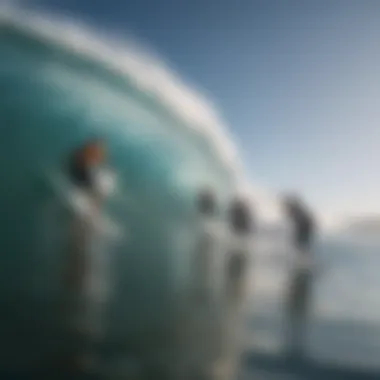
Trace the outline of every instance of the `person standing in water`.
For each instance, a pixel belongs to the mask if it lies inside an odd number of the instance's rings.
[[[213,286],[212,281],[212,272],[214,268],[213,263],[215,259],[213,255],[215,238],[216,240],[213,221],[217,211],[216,198],[212,191],[208,189],[203,189],[198,195],[198,209],[201,220],[202,229],[201,234],[200,243],[195,253],[192,270],[193,276],[192,282],[195,287],[196,291],[195,297],[200,301],[208,302],[211,295],[211,291]]]
[[[243,322],[241,319],[241,315],[247,281],[248,269],[252,240],[252,234],[254,230],[254,220],[252,210],[249,204],[243,199],[239,197],[235,197],[232,201],[227,211],[228,232],[228,246],[226,254],[224,258],[224,285],[223,300],[221,341],[219,350],[220,354],[216,366],[216,371],[219,375],[219,379],[230,379],[235,377],[239,361],[241,347],[241,326]]]
[[[299,357],[303,355],[308,319],[310,311],[310,304],[312,280],[312,246],[315,233],[315,223],[313,217],[304,204],[298,197],[290,196],[284,198],[284,206],[286,214],[292,224],[293,230],[292,242],[295,250],[296,259],[296,263],[291,277],[287,302],[287,311],[289,322],[288,354],[292,357]]]
[[[197,214],[197,218],[196,222],[199,233],[198,240],[190,260],[190,269],[188,283],[188,292],[183,301],[185,302],[184,315],[184,323],[179,324],[179,329],[184,336],[185,349],[181,355],[184,355],[184,364],[181,370],[182,374],[180,377],[185,379],[202,378],[206,376],[211,358],[213,354],[213,340],[214,338],[212,330],[214,321],[216,295],[215,292],[215,269],[217,234],[215,230],[216,225],[217,205],[216,194],[209,188],[203,188],[197,194],[195,200],[195,205]]]
[[[248,254],[250,241],[250,237],[253,231],[253,217],[250,208],[244,200],[237,198],[232,203],[229,210],[229,218],[230,229],[234,237],[233,240],[237,242],[236,246],[230,254],[229,260],[227,266],[227,291],[229,294],[228,298],[237,299],[241,298],[244,288],[246,273],[246,268],[248,260]]]
[[[75,210],[72,222],[70,226],[68,246],[65,262],[63,285],[66,294],[65,298],[63,315],[68,346],[65,356],[66,370],[77,372],[85,372],[91,369],[95,364],[94,347],[98,343],[100,326],[93,326],[96,319],[95,325],[102,324],[97,315],[88,315],[99,310],[88,310],[89,306],[94,306],[86,295],[90,273],[93,269],[93,259],[91,250],[93,239],[97,234],[95,222],[100,217],[104,196],[100,188],[98,178],[99,172],[106,159],[106,148],[104,142],[99,139],[92,139],[71,153],[66,168],[67,177],[76,190],[80,191],[88,200],[91,213],[90,218],[85,218],[81,215],[76,215]]]

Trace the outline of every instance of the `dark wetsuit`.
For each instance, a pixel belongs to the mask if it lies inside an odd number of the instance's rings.
[[[305,257],[311,255],[310,249],[311,247],[314,231],[314,223],[309,213],[300,206],[294,205],[290,210],[290,215],[294,224],[295,231],[294,232],[294,244],[298,251],[298,254]],[[305,313],[308,308],[307,303],[309,299],[308,295],[310,286],[311,286],[310,279],[311,274],[309,270],[306,270],[296,273],[291,287],[290,308],[294,313]]]
[[[296,247],[303,251],[307,250],[311,245],[314,232],[314,225],[313,221],[311,217],[307,211],[298,206],[294,206],[290,211],[292,220],[294,224],[295,229],[294,236],[294,243]]]
[[[235,201],[230,210],[230,222],[232,230],[237,234],[241,235],[245,235],[250,233],[253,229],[253,222],[252,217],[250,211],[245,203],[241,201]]]
[[[253,222],[251,214],[249,208],[243,203],[245,202],[237,201],[233,203],[233,204],[230,210],[230,222],[231,228],[234,233],[239,236],[245,236],[252,232],[253,226]],[[227,269],[229,279],[234,282],[241,278],[244,272],[246,266],[247,258],[246,252],[244,252],[239,249],[238,250],[231,252],[231,254]]]
[[[299,354],[303,353],[303,345],[306,332],[306,325],[310,309],[312,280],[312,272],[307,268],[295,270],[292,276],[289,290],[287,306],[290,319],[289,344],[290,353]],[[288,211],[294,227],[294,231],[293,242],[298,252],[299,258],[310,256],[311,252],[310,250],[315,229],[314,222],[311,216],[301,205],[295,204],[289,206]]]

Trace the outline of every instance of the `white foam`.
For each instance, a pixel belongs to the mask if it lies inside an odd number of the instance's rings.
[[[253,206],[259,219],[271,223],[279,219],[281,214],[275,196],[271,196],[269,192],[252,185],[246,175],[236,147],[228,130],[210,101],[187,85],[170,69],[159,59],[155,57],[130,40],[122,40],[118,37],[108,37],[104,31],[96,33],[87,26],[72,19],[65,19],[42,12],[36,13],[9,6],[0,8],[0,26],[8,24],[27,34],[74,52],[75,54],[100,63],[109,71],[128,78],[133,81],[137,88],[154,96],[155,100],[177,117],[180,122],[180,127],[185,127],[190,134],[201,139],[207,143],[215,161],[225,168],[235,180],[238,192],[247,198],[249,205]],[[191,170],[181,174],[185,176],[191,176]]]
[[[230,136],[228,136],[226,127],[217,114],[210,102],[199,93],[191,89],[159,60],[128,41],[123,41],[114,37],[110,38],[94,33],[90,28],[72,20],[54,17],[45,13],[32,13],[9,7],[4,7],[0,12],[0,26],[6,23],[10,24],[21,31],[58,45],[85,57],[102,63],[109,70],[125,76],[134,81],[136,86],[142,90],[155,96],[156,100],[166,107],[182,121],[185,126],[195,134],[203,137],[214,151],[217,159],[237,174],[242,175],[242,165],[238,157],[237,151]]]

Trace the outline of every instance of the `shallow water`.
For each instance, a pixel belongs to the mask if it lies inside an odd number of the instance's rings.
[[[309,328],[307,349],[310,356],[319,362],[333,364],[352,369],[358,368],[380,370],[380,322],[380,306],[377,295],[380,290],[380,281],[376,273],[379,262],[379,245],[335,238],[322,241],[315,248],[315,256],[319,269],[313,285],[312,310]],[[288,268],[281,258],[290,254],[282,245],[273,247],[261,254],[257,252],[256,266],[254,270],[255,282],[252,286],[252,311],[247,323],[247,346],[252,350],[277,355],[283,353],[285,348],[285,339],[286,316],[284,312],[284,300],[286,296]]]

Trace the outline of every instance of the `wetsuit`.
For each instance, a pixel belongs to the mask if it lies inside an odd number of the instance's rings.
[[[312,274],[311,269],[307,267],[297,267],[293,273],[290,285],[288,299],[288,311],[290,319],[289,332],[290,354],[294,354],[298,355],[302,354],[304,347],[303,347],[306,331],[308,316],[310,310],[312,279]],[[298,260],[307,260],[311,254],[310,250],[315,227],[312,218],[307,211],[300,204],[290,204],[288,208],[289,215],[293,223],[295,229],[293,238],[293,242],[299,256]]]
[[[295,229],[294,236],[294,243],[302,252],[310,248],[314,231],[314,225],[313,221],[311,217],[306,210],[303,209],[299,206],[293,206],[290,211],[291,217],[293,221]]]
[[[251,214],[249,209],[246,204],[242,201],[237,201],[233,203],[233,204],[230,210],[230,222],[232,230],[237,234],[241,235],[250,233],[253,229],[253,222]]]

